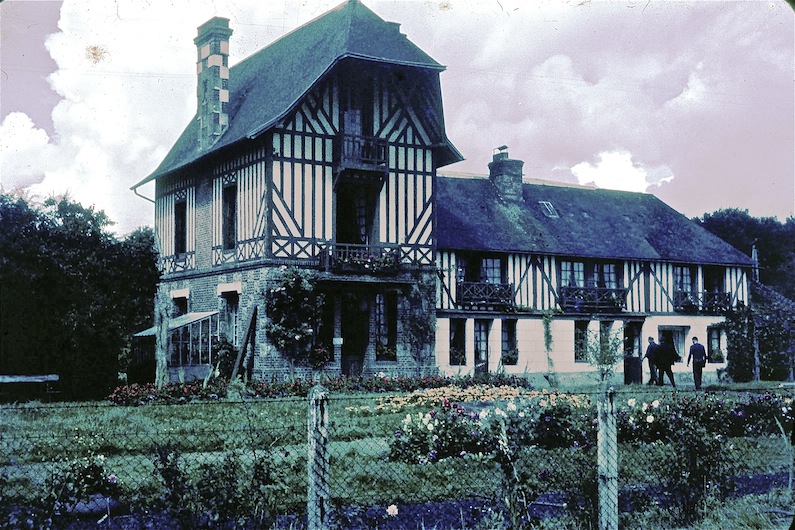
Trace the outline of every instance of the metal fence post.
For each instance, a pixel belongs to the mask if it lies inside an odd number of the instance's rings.
[[[309,391],[308,420],[308,450],[307,515],[308,519],[307,526],[308,530],[326,530],[327,524],[329,497],[328,406],[329,402],[326,389],[320,385],[316,385]]]
[[[598,474],[599,526],[599,530],[617,530],[618,526],[618,452],[617,431],[615,409],[615,391],[612,387],[606,392],[602,392],[597,403],[598,426],[597,439]]]

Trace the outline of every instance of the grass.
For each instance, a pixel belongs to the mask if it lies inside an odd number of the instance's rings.
[[[0,487],[30,501],[45,487],[48,476],[63,463],[90,453],[105,455],[106,468],[120,477],[123,493],[121,501],[142,506],[158,496],[162,488],[151,458],[154,444],[180,444],[185,472],[195,475],[202,464],[221,462],[230,450],[241,456],[242,469],[248,469],[255,458],[264,459],[273,467],[284,471],[285,492],[280,505],[285,509],[301,509],[306,489],[306,400],[298,397],[238,402],[225,401],[121,408],[103,403],[64,405],[22,404],[0,408]],[[389,443],[412,403],[419,403],[422,411],[439,396],[432,394],[415,399],[399,393],[332,396],[329,407],[330,428],[331,490],[334,504],[371,506],[472,498],[492,499],[498,512],[501,507],[501,475],[492,459],[476,457],[447,459],[427,466],[388,461]],[[726,528],[787,528],[780,514],[793,511],[787,491],[739,498],[705,507],[706,519],[695,530]],[[790,471],[793,451],[785,439],[772,437],[730,439],[733,473],[741,475]],[[621,446],[620,487],[648,485],[658,473],[655,464],[663,454],[649,454],[648,447]],[[530,476],[539,476],[552,470],[567,470],[569,483],[584,473],[575,466],[568,449],[537,450],[526,462]],[[622,528],[670,528],[666,513],[652,506],[622,517]],[[668,388],[623,387],[617,399],[652,400],[672,391]],[[580,528],[577,521],[565,519],[539,521],[537,528]],[[477,389],[459,399],[488,400]],[[741,392],[754,392],[751,388],[740,388]],[[663,446],[655,451],[671,450]]]

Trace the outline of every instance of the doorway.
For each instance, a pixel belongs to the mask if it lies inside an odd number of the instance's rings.
[[[343,376],[356,377],[361,376],[365,354],[370,341],[370,303],[368,298],[360,293],[348,293],[343,297],[341,307],[341,335],[343,340],[341,354],[341,368]]]

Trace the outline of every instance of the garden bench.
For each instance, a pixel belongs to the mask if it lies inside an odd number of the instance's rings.
[[[47,401],[50,401],[53,395],[60,393],[58,385],[60,378],[58,374],[36,374],[32,375],[0,375],[0,386],[5,385],[17,385],[22,384],[26,385],[33,384],[43,384]]]

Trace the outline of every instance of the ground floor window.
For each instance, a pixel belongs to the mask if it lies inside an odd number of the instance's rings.
[[[223,320],[225,327],[225,335],[228,342],[237,347],[239,343],[239,296],[237,292],[223,293],[222,297],[224,301],[224,309]]]
[[[587,350],[588,330],[589,321],[574,321],[574,362],[588,362]]]
[[[219,328],[218,313],[214,311],[211,315],[196,313],[190,313],[173,320],[179,325],[179,319],[183,319],[187,323],[178,326],[169,331],[171,348],[169,357],[170,361],[168,365],[174,367],[213,364],[213,345],[219,336]]]
[[[474,366],[476,372],[487,372],[488,370],[489,350],[488,343],[491,320],[479,320],[475,320],[474,336],[475,354],[475,361]]]
[[[397,361],[397,355],[396,349],[397,339],[397,298],[396,293],[389,292],[376,294],[375,312],[376,352],[376,361]]]
[[[707,329],[708,337],[707,345],[708,349],[708,362],[713,363],[722,363],[726,361],[725,352],[722,346],[722,337],[723,329],[719,327],[711,327]]]
[[[659,343],[667,342],[672,343],[677,354],[680,358],[688,353],[686,343],[686,339],[690,328],[687,326],[660,326],[658,329],[658,333]]]
[[[466,323],[466,319],[451,319],[450,324],[449,364],[453,366],[462,366],[466,365],[466,339],[465,335]]]
[[[501,360],[504,365],[516,365],[518,361],[518,350],[516,337],[517,321],[513,319],[507,319],[502,321],[502,343]]]

